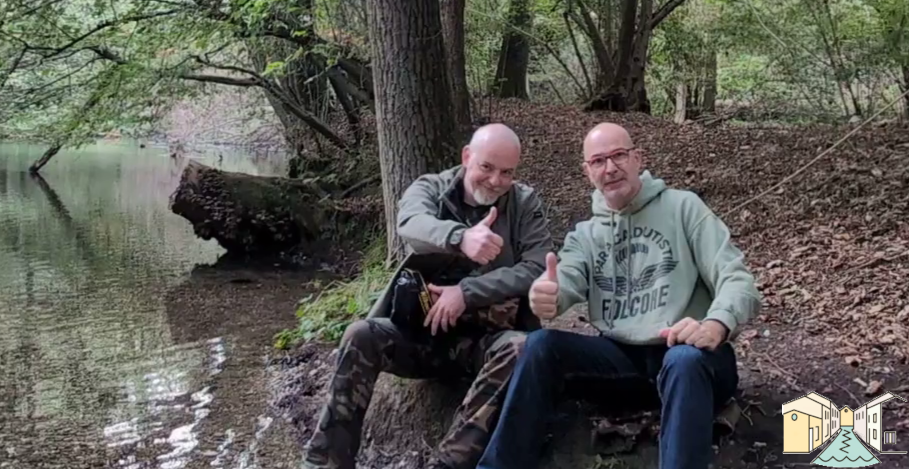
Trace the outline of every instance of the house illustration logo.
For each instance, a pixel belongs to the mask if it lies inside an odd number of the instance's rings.
[[[816,392],[810,392],[798,398],[782,404],[784,439],[783,454],[809,454],[823,447],[822,451],[810,464],[838,468],[867,467],[877,464],[881,461],[872,453],[871,448],[879,454],[906,454],[907,451],[894,451],[897,440],[895,431],[882,430],[883,416],[882,405],[893,399],[899,399],[905,402],[905,398],[887,392],[855,409],[846,406],[838,407],[830,400]]]

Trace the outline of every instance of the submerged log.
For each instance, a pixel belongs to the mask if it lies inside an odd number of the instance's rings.
[[[214,238],[231,253],[256,254],[279,253],[320,238],[323,234],[324,221],[336,211],[331,201],[322,201],[325,195],[318,185],[310,181],[275,177],[268,177],[223,171],[191,160],[184,169],[179,186],[171,196],[171,210],[191,222],[196,235],[206,240]]]

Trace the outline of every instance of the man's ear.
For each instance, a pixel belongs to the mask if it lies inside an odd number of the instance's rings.
[[[470,158],[470,154],[469,145],[465,145],[462,149],[461,156],[461,162],[463,166],[467,166],[469,162]]]

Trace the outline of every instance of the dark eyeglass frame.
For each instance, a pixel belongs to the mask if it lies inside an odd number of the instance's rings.
[[[595,154],[589,159],[585,160],[583,164],[593,168],[600,168],[605,167],[607,160],[612,160],[617,166],[621,166],[627,163],[631,158],[633,156],[640,151],[638,147],[631,147],[629,148],[620,148],[606,154]]]

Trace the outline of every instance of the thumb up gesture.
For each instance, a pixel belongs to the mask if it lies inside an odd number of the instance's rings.
[[[555,254],[550,252],[546,257],[546,270],[532,285],[529,294],[530,306],[534,314],[542,319],[551,319],[556,316],[559,289],[557,273],[557,259]]]
[[[460,247],[462,252],[470,259],[482,265],[485,265],[497,257],[501,251],[504,242],[502,237],[493,232],[491,228],[497,217],[497,211],[495,207],[492,207],[488,215],[475,226],[466,230],[464,233]]]

